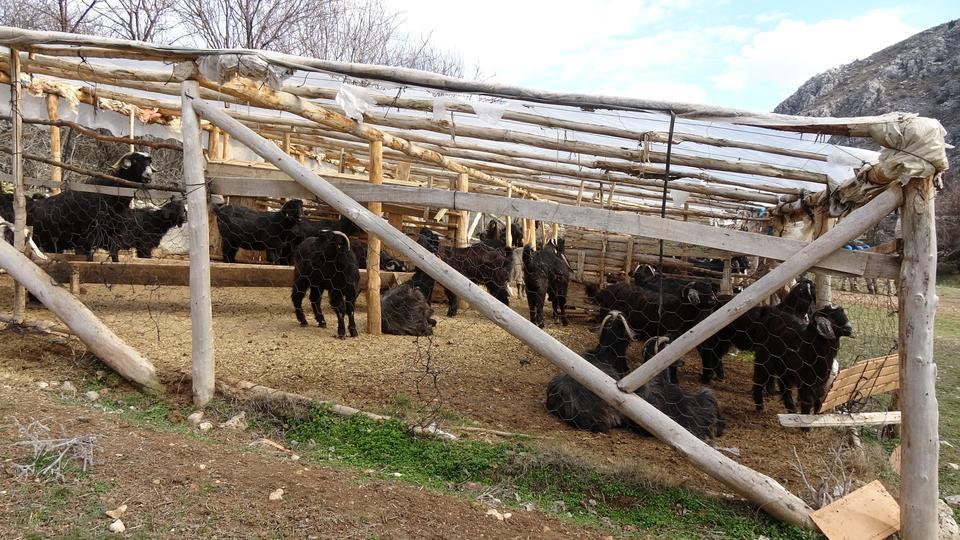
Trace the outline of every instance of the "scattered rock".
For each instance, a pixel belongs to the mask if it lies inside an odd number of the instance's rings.
[[[92,391],[92,390],[85,393],[84,394],[85,399],[86,399],[91,402],[97,401],[99,399],[100,395],[97,391]]]
[[[206,465],[204,464],[199,464],[199,468],[200,470],[204,470],[206,469]]]
[[[224,428],[242,431],[247,429],[248,425],[245,419],[245,411],[241,411],[240,413],[232,417],[225,422],[220,424],[219,427]]]
[[[125,512],[128,508],[126,504],[123,504],[113,510],[109,510],[104,513],[115,520],[119,520],[120,518]]]
[[[203,411],[197,411],[190,414],[187,418],[188,422],[193,425],[198,425],[201,423],[204,414]]]
[[[467,482],[463,484],[463,488],[467,490],[476,491],[482,490],[483,486],[483,485],[477,482]]]
[[[944,497],[944,501],[951,506],[960,508],[960,495],[954,495],[950,496]]]
[[[153,478],[152,483],[155,485],[159,485],[161,482],[162,481],[158,478],[154,479]]]
[[[95,372],[95,376],[97,380],[101,380],[106,374],[106,372],[102,370],[96,370]]]
[[[282,497],[284,493],[284,491],[282,488],[278,488],[269,494],[269,497],[268,497],[270,501],[277,501],[282,500]]]
[[[510,518],[513,515],[510,513],[502,513],[495,509],[492,508],[487,510],[486,515],[490,515],[494,517],[499,521],[503,521]]]
[[[119,518],[109,525],[108,529],[114,533],[122,533],[127,529],[123,523]]]
[[[943,500],[938,500],[938,517],[940,533],[938,539],[945,540],[960,540],[960,529],[954,517],[954,510]]]
[[[395,477],[402,477],[403,475],[403,474],[399,472],[395,472],[391,474]]]
[[[949,463],[949,462],[946,464],[948,468],[955,471],[960,470],[960,465],[959,465],[955,463]]]
[[[44,381],[39,381],[41,382],[36,383],[37,387],[41,389],[46,389],[49,385],[48,383]]]
[[[198,426],[199,430],[202,432],[206,432],[210,431],[213,427],[213,423],[206,421],[205,422],[201,422]]]
[[[68,380],[63,382],[61,386],[61,394],[67,394],[72,395],[76,394],[78,390],[72,382]]]

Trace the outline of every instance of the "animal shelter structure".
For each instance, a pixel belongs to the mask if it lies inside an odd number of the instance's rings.
[[[87,36],[0,28],[2,81],[9,93],[0,109],[13,124],[9,146],[13,171],[0,180],[13,185],[13,244],[0,242],[0,264],[18,283],[10,321],[23,324],[28,289],[99,357],[124,377],[150,390],[162,388],[151,361],[120,339],[71,293],[51,283],[71,280],[190,286],[193,400],[200,407],[212,399],[216,382],[211,286],[289,287],[294,271],[290,266],[221,263],[210,197],[229,197],[231,203],[276,206],[284,199],[305,199],[312,212],[343,216],[367,233],[366,266],[359,285],[366,290],[367,333],[381,332],[381,288],[410,278],[410,273],[381,270],[381,250],[416,267],[698,467],[776,518],[812,529],[811,507],[775,480],[740,463],[696,437],[634,392],[710,337],[808,270],[816,275],[818,307],[830,303],[830,276],[890,280],[897,282],[897,360],[871,364],[869,379],[882,386],[897,378],[902,424],[901,524],[904,538],[933,538],[937,533],[938,421],[933,350],[936,251],[933,198],[946,163],[943,129],[937,121],[902,112],[859,118],[798,117],[644,99],[551,92],[458,79],[408,69],[341,63],[266,51],[193,49]],[[574,282],[604,283],[607,275],[631,271],[638,263],[657,266],[660,274],[694,271],[693,259],[714,259],[719,265],[704,272],[727,294],[743,289],[629,374],[617,381],[479,287],[410,237],[427,227],[461,248],[486,225],[487,216],[503,220],[508,247],[517,229],[533,250],[564,234]],[[186,200],[189,261],[90,262],[52,255],[60,261],[33,262],[28,255],[27,190],[71,190],[108,196],[161,200],[175,195]],[[72,165],[60,152],[60,131],[69,128],[100,140],[129,143],[134,148],[182,148],[182,182],[161,185],[138,183]],[[902,239],[860,252],[842,248],[896,210],[900,215]],[[23,145],[23,124],[49,128],[51,156],[32,155]],[[24,176],[24,160],[38,160],[53,166],[49,179]],[[873,140],[879,153],[826,142],[833,137]],[[741,276],[734,261],[743,256],[763,262],[763,271]],[[63,170],[98,176],[105,182],[62,182]]]

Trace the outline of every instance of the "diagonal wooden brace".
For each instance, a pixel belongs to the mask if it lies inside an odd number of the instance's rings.
[[[735,320],[788,282],[860,235],[894,210],[901,204],[903,196],[900,184],[894,184],[867,204],[854,211],[833,229],[805,247],[737,295],[722,308],[709,316],[671,343],[659,353],[619,381],[618,385],[623,392],[633,392],[711,336]]]

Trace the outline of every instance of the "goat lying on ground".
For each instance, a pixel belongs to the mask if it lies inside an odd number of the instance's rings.
[[[330,303],[338,318],[337,338],[345,339],[344,317],[348,317],[350,337],[357,337],[358,333],[354,317],[355,302],[359,292],[359,272],[356,259],[350,248],[349,237],[338,231],[330,231],[305,240],[296,249],[293,256],[294,270],[294,278],[291,297],[297,319],[301,326],[308,326],[302,307],[302,301],[307,291],[309,291],[311,306],[319,327],[327,327],[320,307],[323,291],[329,291]]]
[[[298,199],[291,199],[284,204],[278,212],[261,212],[237,205],[227,204],[212,206],[216,216],[221,240],[221,249],[224,262],[234,263],[237,251],[241,248],[251,250],[266,250],[267,262],[279,264],[290,264],[288,257],[288,249],[298,238],[298,228],[303,216],[303,202]]]
[[[436,320],[432,318],[433,311],[425,296],[425,291],[432,291],[434,279],[417,267],[412,279],[388,290],[381,297],[382,314],[381,325],[382,332],[388,334],[425,336],[432,335]],[[423,228],[420,232],[418,243],[432,253],[436,253],[439,248],[439,237],[427,228]]]

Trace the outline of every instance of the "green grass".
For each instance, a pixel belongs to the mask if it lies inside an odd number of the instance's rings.
[[[648,534],[652,531],[667,538],[698,538],[706,535],[727,538],[754,538],[762,534],[772,538],[814,538],[813,534],[776,522],[747,506],[714,500],[688,490],[655,486],[648,482],[599,471],[567,458],[538,453],[517,442],[495,444],[476,441],[448,442],[411,436],[407,427],[398,422],[378,422],[359,416],[344,419],[318,408],[306,419],[292,422],[288,437],[312,448],[304,453],[307,458],[333,464],[379,471],[387,477],[418,484],[441,489],[455,489],[467,482],[476,482],[486,486],[509,504],[520,506],[531,502],[540,509],[557,511],[578,522],[597,524],[603,518]]]
[[[940,438],[951,445],[941,444],[940,455],[940,491],[943,496],[960,494],[960,471],[955,471],[946,467],[946,463],[960,463],[960,306],[950,309],[939,309],[935,321],[935,357],[938,363],[938,392],[940,419]],[[938,295],[941,299],[941,304],[951,303],[956,307],[960,302],[960,288],[938,287]]]

